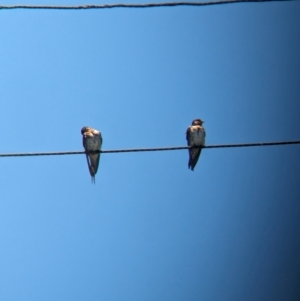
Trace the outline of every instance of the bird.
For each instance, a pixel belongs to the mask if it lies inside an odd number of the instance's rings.
[[[194,171],[194,169],[200,156],[202,148],[200,147],[205,145],[205,141],[206,133],[204,127],[201,125],[205,122],[204,121],[200,119],[196,119],[192,121],[192,125],[188,127],[187,131],[186,132],[186,138],[188,146],[190,146],[189,151],[189,155],[188,168]]]
[[[95,183],[95,176],[97,172],[99,164],[100,157],[100,153],[99,152],[101,149],[103,140],[102,137],[101,132],[97,130],[90,127],[85,126],[81,129],[81,133],[83,136],[83,145],[85,150],[87,162],[89,170],[91,177],[92,183]]]

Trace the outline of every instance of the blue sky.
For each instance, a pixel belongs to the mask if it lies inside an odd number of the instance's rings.
[[[299,145],[289,146],[203,150],[194,172],[187,169],[188,152],[182,151],[102,155],[95,186],[91,182],[84,155],[11,158],[0,158],[0,175],[0,300],[173,300],[231,300],[299,300],[298,282],[300,271],[300,230]],[[299,99],[300,55],[300,1],[225,5],[221,6],[73,11],[20,10],[0,11],[0,87],[2,140],[0,153],[82,150],[81,127],[86,125],[99,129],[103,136],[103,149],[186,145],[185,131],[194,118],[204,118],[208,144],[295,140],[300,139]],[[29,4],[64,4],[58,1],[36,1]],[[4,0],[3,5],[16,3]],[[75,1],[66,4],[83,4]]]

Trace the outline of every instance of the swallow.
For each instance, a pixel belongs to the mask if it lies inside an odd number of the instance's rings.
[[[193,171],[196,165],[201,153],[202,148],[200,147],[205,145],[205,139],[206,133],[204,127],[201,125],[205,122],[204,121],[200,119],[194,119],[191,126],[189,126],[186,132],[186,138],[188,146],[190,146],[189,150],[189,155],[188,168],[192,170]]]
[[[100,152],[103,140],[100,131],[97,130],[86,126],[81,129],[81,133],[83,136],[83,145],[85,150],[87,162],[90,174],[92,179],[92,183],[95,183],[95,176],[97,172],[99,164],[100,156]]]

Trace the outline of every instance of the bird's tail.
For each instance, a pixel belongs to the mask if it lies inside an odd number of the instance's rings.
[[[188,164],[189,170],[190,168],[193,172],[194,170],[194,169],[200,156],[202,148],[196,147],[194,147],[189,150],[190,154],[190,156]]]
[[[95,173],[96,175],[95,171],[95,167],[96,166],[93,165],[89,166],[89,169],[91,177],[91,181],[94,185],[95,183]]]
[[[92,183],[95,184],[95,174],[96,174],[95,170],[95,166],[93,164],[91,167],[93,176],[92,174]]]
[[[188,168],[192,170],[193,172],[194,170],[194,166],[192,164],[192,160],[190,157],[188,164]]]

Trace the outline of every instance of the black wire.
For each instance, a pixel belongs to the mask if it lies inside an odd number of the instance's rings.
[[[0,9],[61,9],[70,10],[95,9],[118,8],[141,8],[162,7],[185,6],[203,6],[224,4],[243,3],[271,2],[278,2],[297,1],[295,0],[223,0],[219,1],[195,2],[167,2],[157,3],[135,4],[127,4],[121,3],[117,4],[89,5],[67,6],[62,6],[40,5],[10,5],[8,6],[0,5]]]
[[[210,145],[201,147],[204,149],[223,148],[245,147],[268,146],[283,145],[300,144],[300,139],[295,141],[271,142],[255,143],[233,144]],[[137,152],[161,151],[182,150],[192,148],[188,146],[179,146],[177,147],[172,147],[150,148],[140,148],[130,149],[108,150],[103,150],[90,153],[114,153]],[[33,153],[16,153],[0,154],[0,157],[14,157],[35,156],[41,156],[64,155],[68,155],[85,154],[85,151],[69,151],[67,152],[39,152]]]

